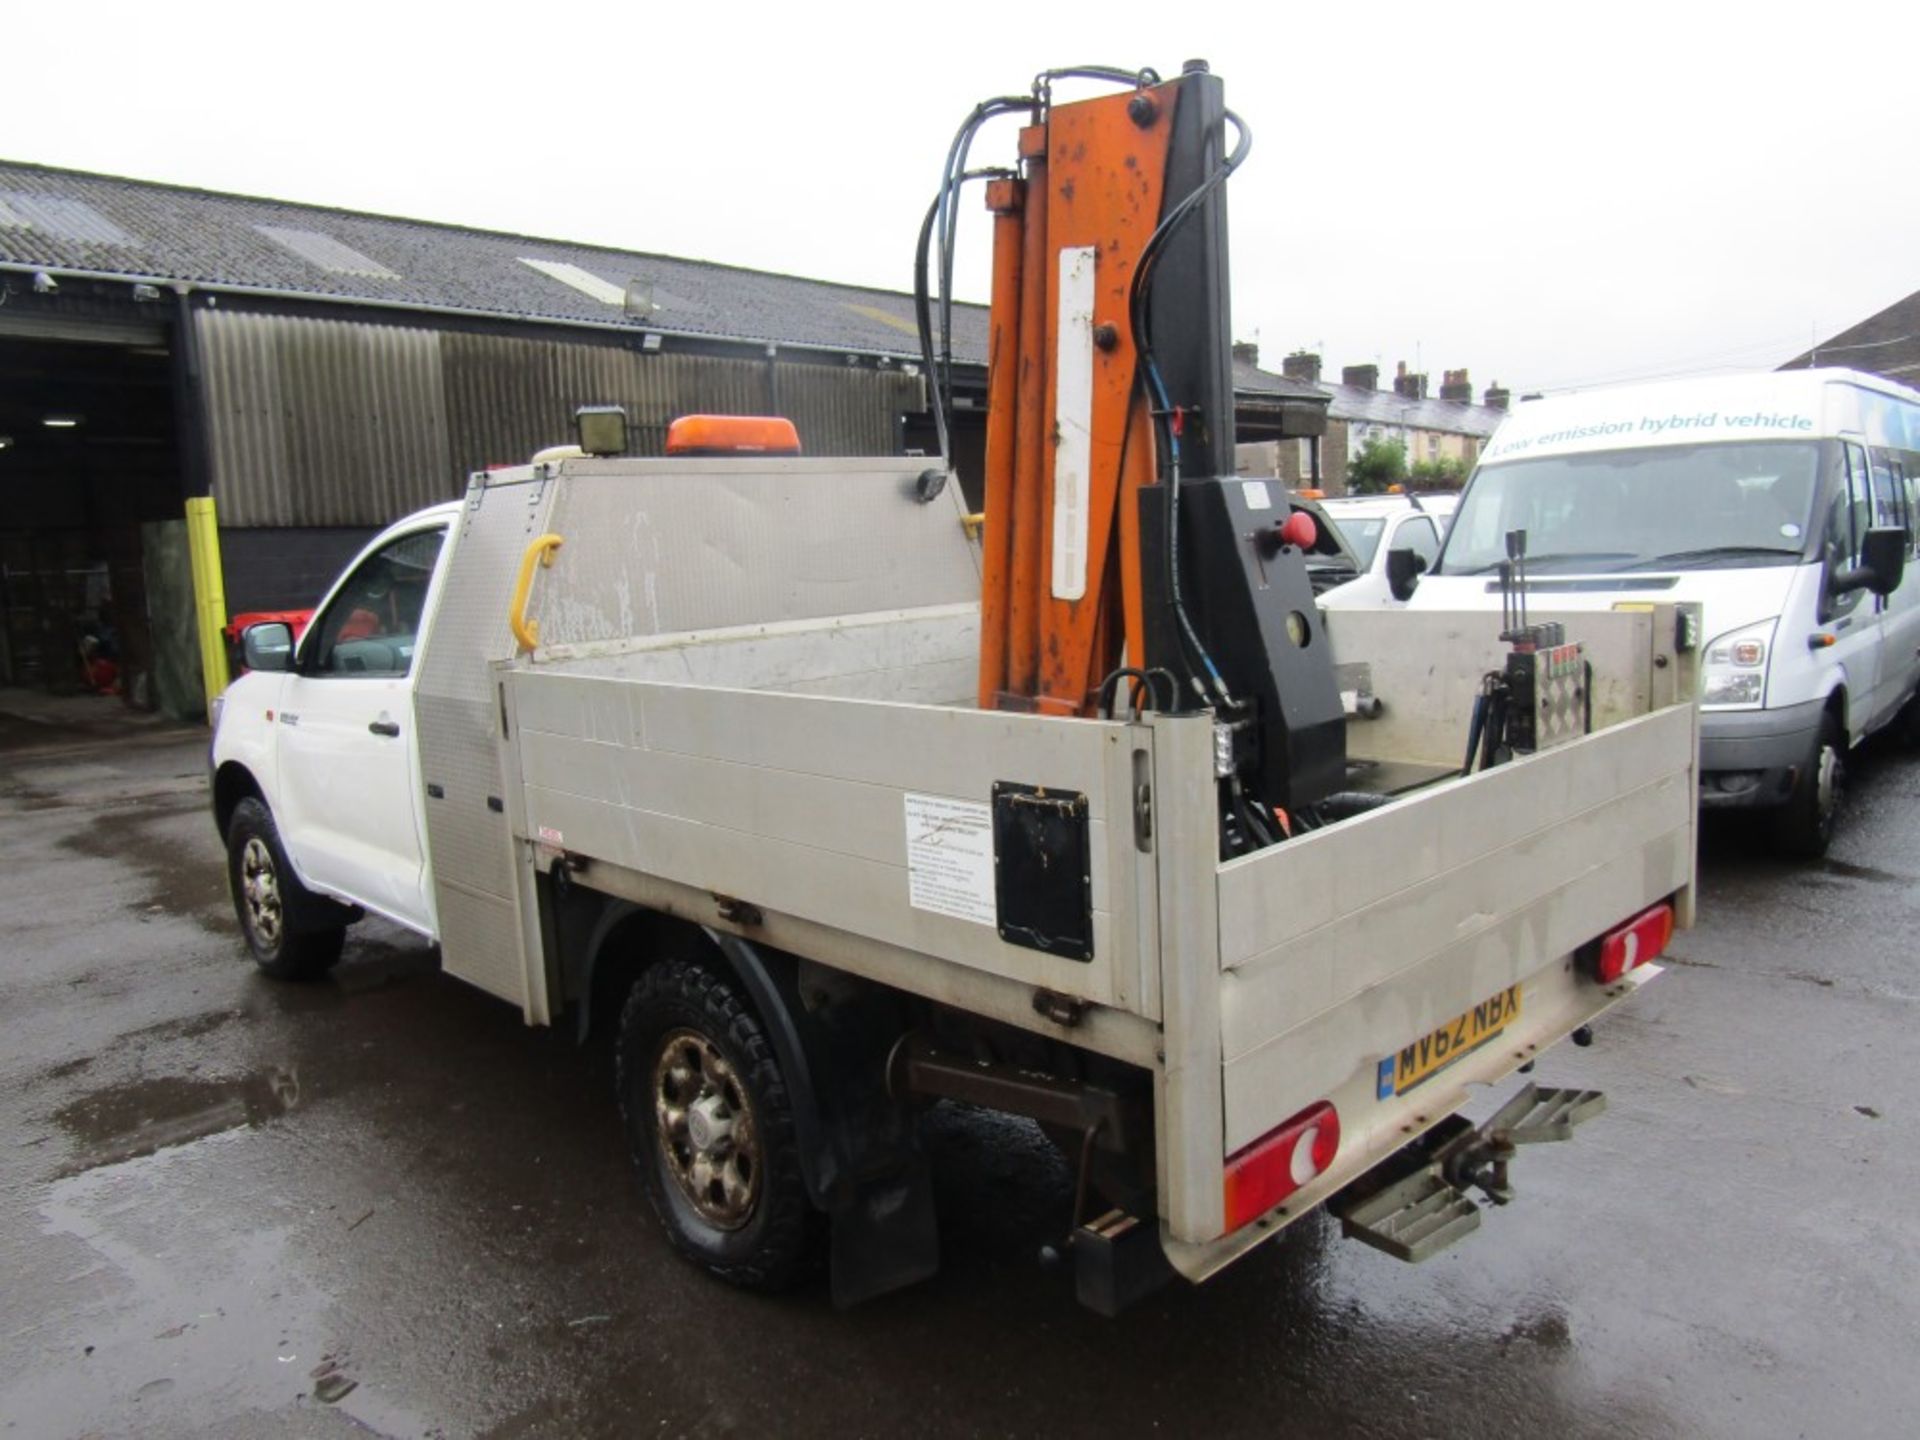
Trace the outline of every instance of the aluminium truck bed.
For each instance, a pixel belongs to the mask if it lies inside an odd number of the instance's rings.
[[[1226,864],[1217,859],[1212,721],[1200,715],[1105,721],[977,711],[969,701],[977,639],[977,569],[954,495],[919,502],[913,461],[571,461],[476,478],[456,537],[439,626],[421,677],[420,739],[446,968],[549,1021],[562,1000],[543,950],[533,875],[562,862],[595,887],[932,1000],[1132,1063],[1153,1076],[1163,1246],[1177,1268],[1197,1279],[1287,1223],[1460,1106],[1468,1086],[1498,1079],[1644,982],[1651,968],[1602,989],[1572,965],[1573,950],[1648,905],[1674,897],[1682,923],[1690,919],[1696,750],[1691,671],[1671,608],[1582,617],[1575,632],[1597,659],[1595,734],[1483,774],[1431,783],[1366,814]],[[1487,617],[1350,612],[1330,622],[1336,654],[1383,703],[1380,721],[1352,726],[1356,754],[1439,767],[1463,742],[1466,715],[1454,692],[1499,662]],[[992,829],[996,786],[1081,798],[1090,955],[1040,951],[1005,935]],[[1227,1234],[1222,1201],[1226,1157],[1320,1099],[1339,1109],[1343,1134],[1334,1166],[1258,1224]],[[1412,1090],[1380,1085],[1381,1060],[1515,985],[1518,1015],[1494,1040]],[[527,543],[550,532],[563,544],[531,589],[540,644],[521,655],[506,621],[515,568]],[[1041,991],[1070,1002],[1040,1013]]]

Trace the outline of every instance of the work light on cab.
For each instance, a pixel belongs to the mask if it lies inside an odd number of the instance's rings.
[[[606,456],[624,454],[628,448],[628,419],[624,409],[616,405],[580,406],[574,413],[578,444],[587,455]]]
[[[1330,1102],[1320,1101],[1259,1140],[1228,1157],[1225,1174],[1224,1203],[1226,1229],[1231,1232],[1258,1218],[1330,1168],[1339,1149],[1340,1123],[1337,1112]]]

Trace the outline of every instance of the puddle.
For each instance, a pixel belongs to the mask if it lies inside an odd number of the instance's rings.
[[[241,1012],[237,1010],[217,1010],[194,1016],[160,1022],[130,1031],[121,1036],[120,1043],[150,1041],[196,1039],[204,1037],[241,1018]]]
[[[104,859],[137,871],[149,883],[149,892],[130,907],[147,918],[148,914],[176,916],[193,920],[209,933],[230,934],[233,930],[225,867],[216,855],[182,846],[177,836],[165,829],[167,822],[205,808],[202,796],[187,793],[173,803],[157,803],[174,797],[151,797],[138,808],[104,811],[94,816],[86,828],[57,841],[62,848],[92,859]]]
[[[78,1142],[78,1150],[59,1173],[64,1178],[182,1145],[229,1130],[256,1127],[287,1112],[300,1102],[300,1085],[293,1070],[273,1066],[255,1074],[232,1079],[173,1076],[139,1080],[93,1092],[54,1111],[52,1120]]]

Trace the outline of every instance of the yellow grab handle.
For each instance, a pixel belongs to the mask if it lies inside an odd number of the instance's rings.
[[[549,568],[553,562],[553,554],[563,543],[562,536],[548,532],[533,540],[524,551],[510,605],[509,620],[510,626],[522,653],[529,653],[538,647],[539,621],[527,618],[525,611],[536,563]]]

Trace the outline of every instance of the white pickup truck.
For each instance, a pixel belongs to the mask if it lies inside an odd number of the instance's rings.
[[[241,927],[259,966],[275,977],[318,977],[340,958],[347,925],[374,912],[439,943],[444,969],[519,1008],[529,1024],[616,1027],[619,1098],[649,1197],[677,1246],[729,1280],[773,1287],[804,1273],[830,1231],[834,1294],[846,1302],[914,1281],[938,1263],[927,1165],[915,1139],[915,1109],[943,1097],[1036,1118],[1080,1175],[1072,1245],[1082,1298],[1109,1311],[1171,1272],[1198,1281],[1330,1200],[1357,1238],[1417,1259],[1479,1224],[1475,1187],[1503,1201],[1515,1145],[1566,1136],[1600,1098],[1532,1085],[1478,1129],[1456,1115],[1471,1091],[1523,1069],[1659,971],[1648,963],[1691,917],[1696,814],[1695,657],[1673,606],[1569,618],[1591,664],[1590,734],[1468,774],[1459,761],[1476,689],[1504,654],[1492,616],[1336,612],[1328,631],[1350,699],[1348,786],[1316,826],[1252,854],[1220,859],[1214,723],[1206,713],[1063,718],[976,708],[980,569],[953,486],[930,502],[915,485],[924,461],[776,458],[603,459],[574,454],[474,476],[464,499],[408,517],[372,540],[328,594],[296,647],[284,626],[256,626],[215,723],[212,796]],[[1083,941],[1035,943],[1035,894]]]

